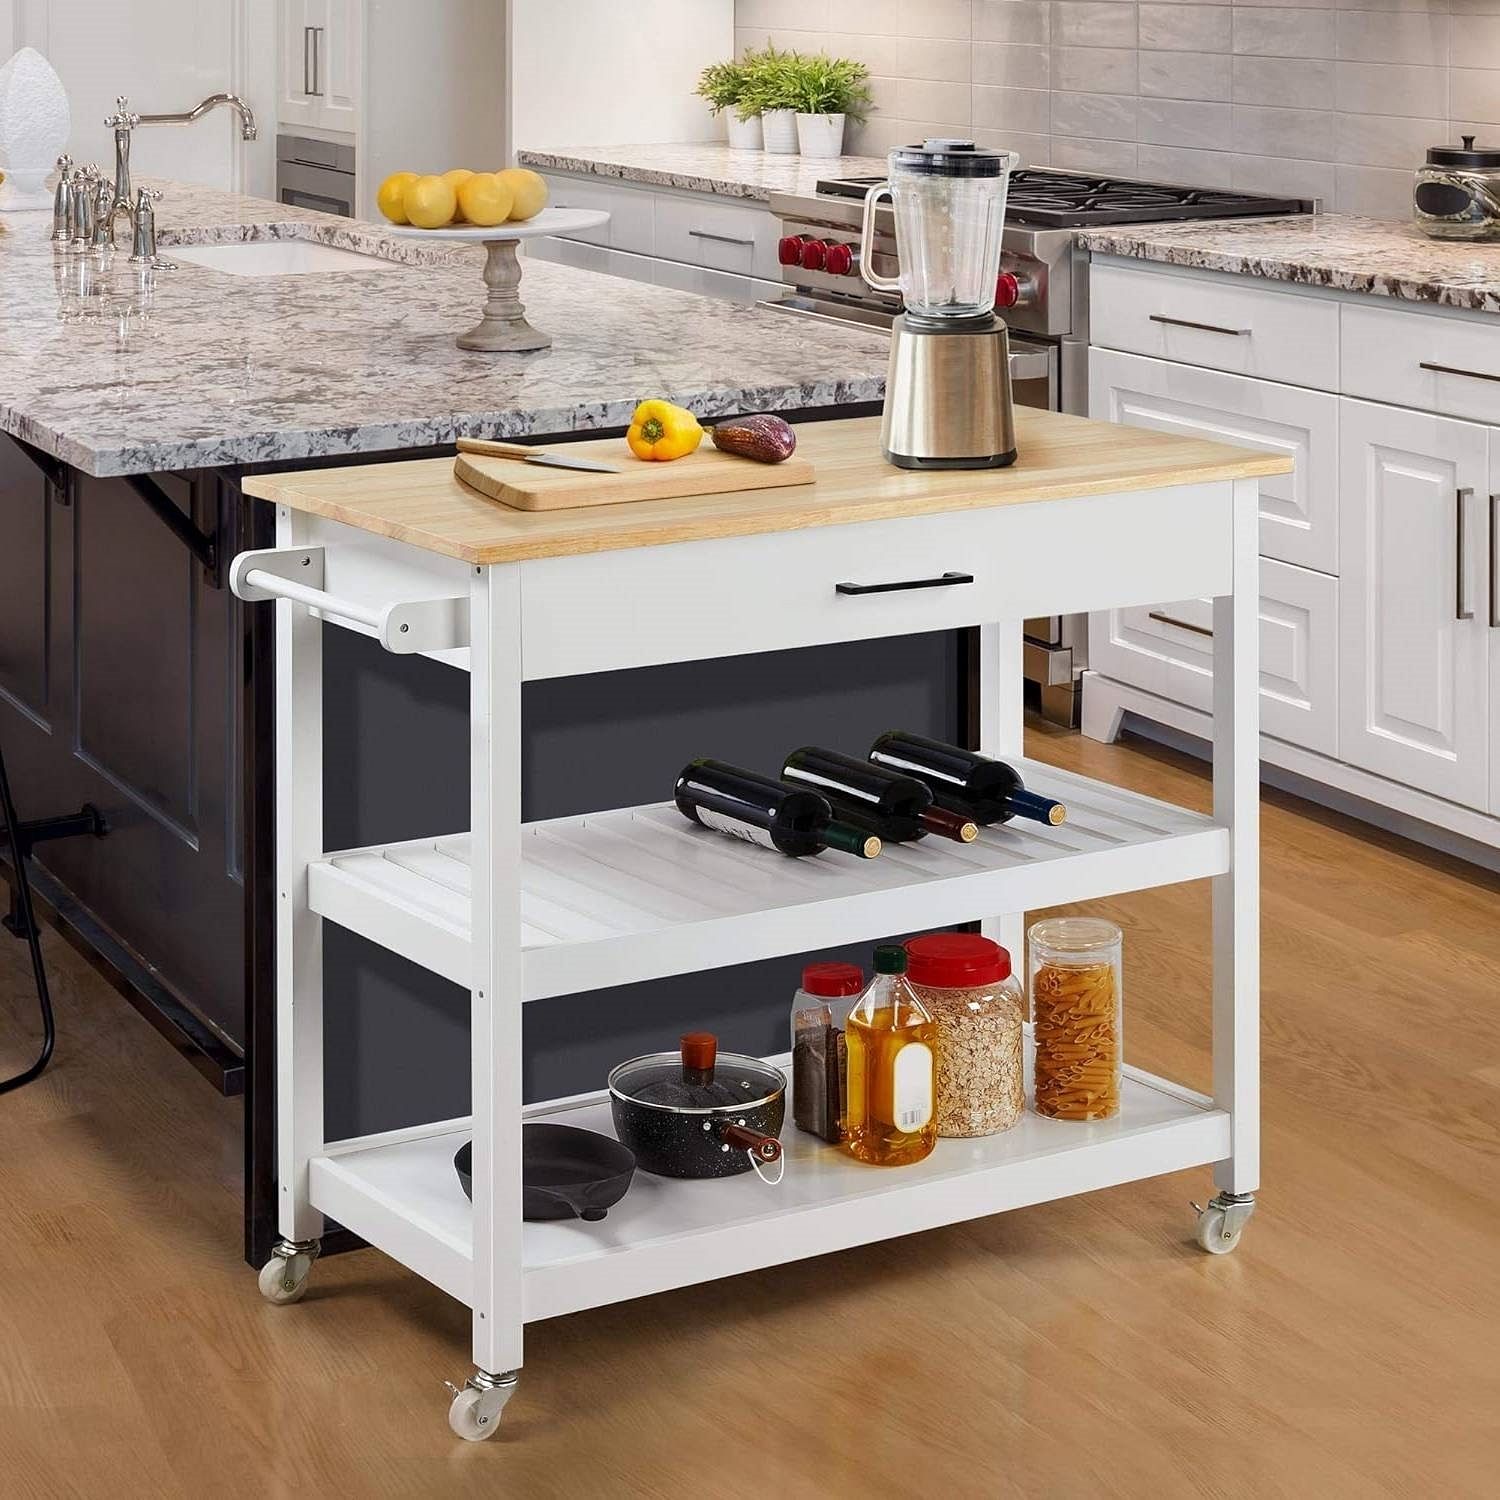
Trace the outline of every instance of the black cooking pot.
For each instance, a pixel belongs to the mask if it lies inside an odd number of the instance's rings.
[[[779,1137],[785,1114],[785,1079],[779,1070],[753,1057],[717,1051],[717,1039],[709,1033],[693,1033],[681,1038],[681,1051],[644,1055],[619,1064],[607,1078],[614,1124],[619,1140],[634,1153],[641,1170],[673,1178],[709,1178],[735,1175],[754,1169],[768,1181],[780,1181],[780,1166],[776,1178],[765,1177],[764,1166],[782,1161]]]
[[[539,1122],[522,1125],[523,1220],[546,1221],[577,1217],[590,1222],[603,1219],[629,1188],[637,1162],[628,1148],[601,1133],[552,1123]],[[454,1156],[454,1165],[465,1194],[472,1199],[472,1145],[466,1142]]]

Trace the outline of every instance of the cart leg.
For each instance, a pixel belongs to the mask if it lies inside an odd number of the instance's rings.
[[[1010,760],[1024,754],[1024,707],[1022,621],[1015,619],[980,626],[979,699],[980,735],[979,752],[992,757]],[[1007,913],[984,919],[980,925],[984,934],[1008,949],[1018,972],[1024,964],[1024,913]]]
[[[471,596],[471,852],[474,974],[471,1010],[471,1077],[473,1129],[473,1356],[477,1371],[455,1397],[449,1423],[466,1438],[489,1436],[516,1382],[522,1361],[521,1057],[523,971],[520,944],[520,595],[516,565],[475,570]]]
[[[323,977],[322,920],[308,908],[308,864],[323,853],[322,622],[289,601],[276,602],[276,785],[277,939],[276,1002],[278,1225],[282,1239],[261,1274],[260,1288],[270,1301],[289,1302],[300,1298],[318,1248],[324,1220],[309,1202],[309,1161],[323,1150]],[[306,541],[303,516],[278,508],[278,545],[295,547]]]
[[[1239,1227],[1248,1215],[1239,1201],[1256,1191],[1259,1179],[1259,676],[1258,485],[1253,479],[1234,482],[1233,537],[1233,594],[1214,600],[1213,691],[1213,803],[1215,820],[1231,829],[1231,868],[1213,881],[1213,1091],[1216,1104],[1231,1116],[1231,1154],[1215,1166],[1215,1181],[1222,1194],[1209,1209],[1229,1210]]]

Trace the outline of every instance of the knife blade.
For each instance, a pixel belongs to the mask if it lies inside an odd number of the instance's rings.
[[[481,439],[458,438],[456,444],[459,451],[486,456],[508,457],[544,466],[592,472],[609,473],[621,472],[618,466],[595,460],[536,449],[523,444]]]

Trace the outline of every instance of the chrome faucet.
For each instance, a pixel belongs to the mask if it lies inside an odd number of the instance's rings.
[[[105,125],[113,129],[115,154],[115,182],[109,214],[112,234],[115,215],[122,210],[128,215],[132,208],[132,189],[130,165],[131,132],[134,126],[140,123],[140,117],[130,111],[126,96],[122,95],[116,98],[116,113],[104,120]]]
[[[249,142],[257,139],[257,126],[253,110],[238,96],[231,93],[217,93],[207,97],[190,111],[176,114],[151,114],[135,116],[133,123],[143,125],[192,123],[213,109],[221,105],[233,109],[239,116],[241,140]]]
[[[160,190],[142,187],[138,191],[133,213],[133,234],[130,264],[155,269],[176,269],[176,263],[162,259],[157,252],[154,204],[163,196]]]

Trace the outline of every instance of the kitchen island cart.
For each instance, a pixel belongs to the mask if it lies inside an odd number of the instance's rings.
[[[1280,457],[1019,408],[1019,464],[999,472],[906,472],[882,462],[875,419],[806,425],[799,450],[818,470],[815,485],[544,513],[515,512],[466,490],[443,459],[254,477],[246,490],[276,504],[278,547],[237,557],[232,587],[243,600],[276,600],[279,1247],[260,1278],[272,1301],[295,1301],[310,1273],[326,1214],[472,1308],[474,1373],[454,1395],[449,1421],[465,1438],[489,1435],[517,1381],[527,1322],[1202,1164],[1213,1164],[1219,1194],[1201,1216],[1200,1243],[1222,1252],[1237,1242],[1258,1178],[1257,478],[1286,470]],[[1213,1095],[1127,1068],[1120,1114],[1089,1125],[1026,1116],[1009,1132],[944,1141],[919,1165],[866,1168],[812,1137],[786,1130],[784,1179],[775,1187],[750,1175],[682,1183],[643,1174],[602,1222],[522,1223],[521,1121],[548,1119],[612,1133],[606,1093],[522,1105],[522,1005],[632,982],[976,920],[1018,951],[1024,910],[1201,878],[1213,883]],[[667,802],[524,825],[520,814],[520,686],[527,680],[979,625],[981,750],[1018,762],[1027,786],[1067,802],[1066,824],[991,827],[971,846],[933,840],[888,849],[880,859],[789,859],[691,825]],[[1193,596],[1214,599],[1213,814],[1206,816],[1022,759],[1021,619]],[[325,850],[322,837],[322,631],[338,625],[470,674],[471,820],[469,830],[365,849]],[[357,1139],[324,1139],[321,930],[335,922],[471,990],[472,1115]],[[452,1157],[473,1136],[473,1204],[461,1191]]]

